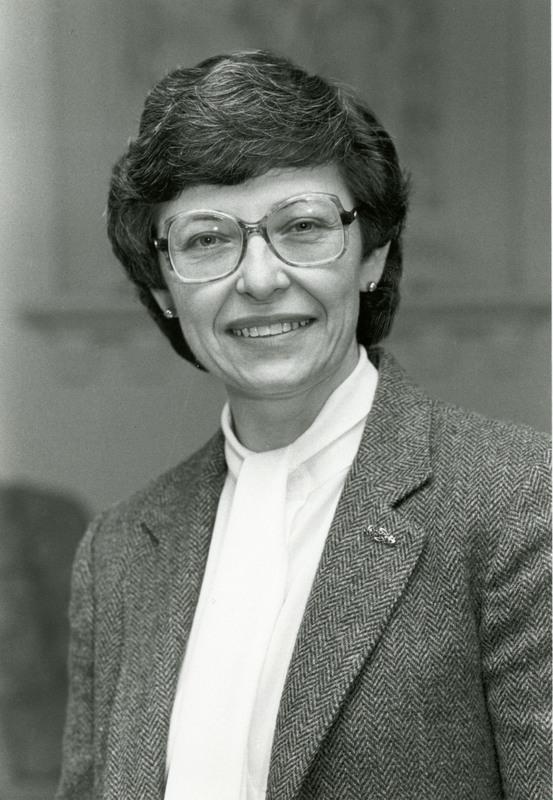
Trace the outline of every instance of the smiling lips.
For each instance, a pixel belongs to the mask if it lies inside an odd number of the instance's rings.
[[[232,328],[232,334],[248,338],[271,337],[297,330],[300,328],[308,326],[312,321],[311,318],[297,321],[276,322],[269,324],[259,324],[241,328]]]

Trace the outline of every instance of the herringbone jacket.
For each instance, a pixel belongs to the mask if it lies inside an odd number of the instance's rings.
[[[346,482],[309,599],[284,688],[273,745],[267,800],[550,800],[550,723],[548,447],[545,438],[528,430],[485,420],[434,401],[410,384],[388,355],[371,353],[381,372],[377,392],[357,457]],[[220,432],[198,453],[130,500],[103,515],[85,536],[75,564],[71,613],[71,685],[59,800],[162,800],[167,736],[176,683],[194,613],[225,471],[223,440]]]

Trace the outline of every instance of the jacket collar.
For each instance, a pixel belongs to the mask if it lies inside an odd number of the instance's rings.
[[[211,512],[215,513],[226,474],[226,465],[224,453],[224,437],[219,430],[204,446],[188,460],[180,464],[153,484],[149,492],[145,494],[137,513],[137,518],[144,529],[156,543],[175,536],[175,530],[189,529],[193,535],[196,531],[196,523],[200,523],[199,528],[203,529],[206,518]],[[183,524],[185,528],[179,528],[179,521]]]
[[[389,505],[394,505],[429,479],[431,472],[430,444],[432,417],[432,400],[408,379],[393,357],[379,349],[370,351],[371,358],[379,370],[379,381],[372,409],[368,417],[363,437],[353,469],[354,474],[361,473],[367,477],[376,496]]]

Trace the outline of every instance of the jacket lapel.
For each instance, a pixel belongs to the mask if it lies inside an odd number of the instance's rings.
[[[410,577],[424,544],[425,532],[408,521],[397,510],[398,503],[430,478],[429,436],[431,419],[430,402],[422,393],[408,385],[402,373],[389,356],[381,354],[378,389],[358,454],[344,488],[314,582],[289,669],[277,720],[268,785],[268,800],[288,800],[296,796],[308,769],[352,682],[376,645]]]
[[[218,433],[205,448],[201,456],[192,466],[186,461],[184,474],[180,466],[175,472],[170,485],[155,498],[155,506],[148,509],[141,521],[144,539],[150,540],[158,558],[149,560],[143,569],[155,600],[143,613],[154,615],[146,627],[153,631],[153,641],[142,643],[143,649],[150,654],[147,660],[149,673],[141,678],[145,683],[143,704],[136,714],[140,727],[135,745],[142,749],[142,758],[133,761],[143,774],[134,778],[133,784],[141,787],[143,797],[162,798],[165,779],[166,748],[172,707],[179,674],[198,599],[208,554],[218,503],[226,472],[222,434]]]

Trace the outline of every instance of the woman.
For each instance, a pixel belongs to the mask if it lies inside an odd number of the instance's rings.
[[[201,451],[96,521],[84,539],[75,564],[72,607],[71,685],[60,798],[239,800],[299,798],[305,800],[546,798],[549,792],[548,663],[547,444],[539,434],[469,415],[431,399],[410,383],[389,355],[374,346],[388,333],[397,303],[407,188],[391,139],[364,105],[337,87],[270,54],[256,51],[216,57],[166,76],[147,97],[139,134],[114,169],[107,209],[110,240],[148,310],[180,355],[222,380],[229,394],[220,431]]]

